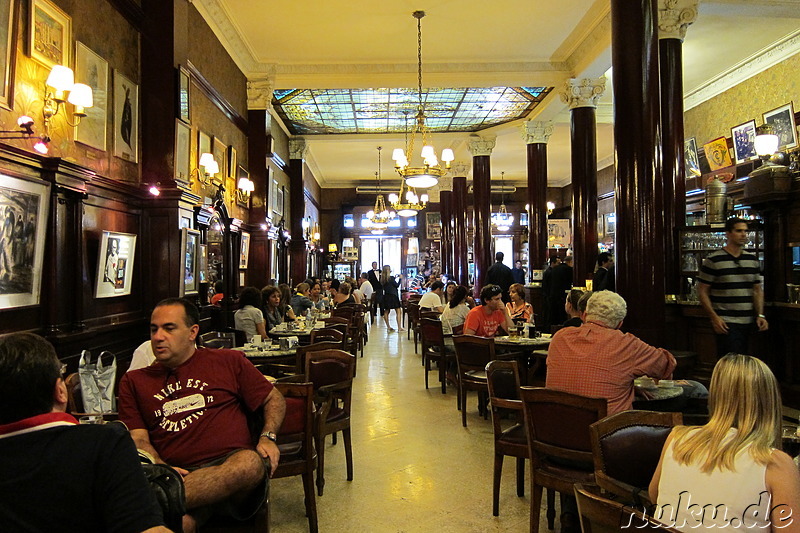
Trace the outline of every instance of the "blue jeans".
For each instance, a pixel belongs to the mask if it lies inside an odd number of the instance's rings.
[[[746,324],[726,323],[728,330],[728,334],[716,334],[718,356],[721,357],[728,353],[749,354],[749,337],[755,330],[755,324]]]

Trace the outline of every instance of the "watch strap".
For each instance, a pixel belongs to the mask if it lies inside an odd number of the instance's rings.
[[[272,432],[264,432],[260,434],[260,437],[264,438],[264,437],[272,441],[272,442],[276,442],[277,438],[276,434]]]

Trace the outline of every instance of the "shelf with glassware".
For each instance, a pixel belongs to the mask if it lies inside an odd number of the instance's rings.
[[[711,226],[690,226],[682,228],[679,232],[679,240],[681,247],[680,267],[681,281],[681,299],[685,301],[698,302],[697,289],[697,277],[703,261],[710,254],[723,248],[727,241],[723,224]],[[748,239],[744,249],[758,258],[763,272],[764,266],[764,233],[762,224],[756,221],[752,221],[747,235]]]

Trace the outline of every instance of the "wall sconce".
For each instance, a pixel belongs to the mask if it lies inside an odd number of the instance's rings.
[[[86,108],[93,107],[93,96],[91,87],[82,83],[75,83],[73,69],[60,65],[55,65],[47,78],[45,91],[43,111],[45,132],[48,132],[51,119],[58,114],[63,104],[68,102],[74,105],[73,117],[77,120],[73,123],[65,118],[66,123],[73,127],[79,123],[81,118],[86,117]]]
[[[765,164],[769,161],[769,158],[779,149],[779,136],[775,132],[774,127],[770,124],[763,124],[756,129],[756,136],[754,142],[754,147],[758,156],[760,157]]]
[[[249,201],[251,193],[254,191],[254,182],[246,177],[242,177],[238,180],[236,193],[237,195],[237,201],[241,203],[246,205]]]
[[[546,204],[547,210],[547,214],[550,215],[552,214],[555,208],[556,207],[554,203],[548,201]]]
[[[17,120],[18,129],[14,130],[0,130],[0,139],[26,139],[31,138],[34,134],[33,128],[34,120],[28,116],[20,116]],[[48,136],[44,135],[35,139],[38,141],[34,144],[34,149],[41,154],[46,154],[49,150],[47,143],[51,140]]]
[[[190,172],[190,180],[192,176],[196,176],[198,181],[204,185],[208,185],[211,177],[219,172],[219,166],[211,153],[206,152],[201,154],[198,163],[198,167],[194,169]]]

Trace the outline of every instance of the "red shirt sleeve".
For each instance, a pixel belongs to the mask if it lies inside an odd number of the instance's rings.
[[[118,408],[119,414],[119,420],[125,424],[129,430],[136,429],[148,429],[141,415],[136,397],[134,384],[130,374],[125,374],[121,380],[119,386]]]
[[[274,387],[266,378],[241,352],[237,352],[239,355],[237,362],[239,366],[238,371],[238,375],[239,393],[244,404],[252,411],[261,408]]]

